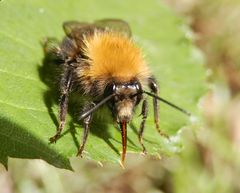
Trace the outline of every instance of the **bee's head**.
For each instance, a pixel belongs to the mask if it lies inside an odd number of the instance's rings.
[[[139,103],[142,98],[142,91],[140,83],[136,80],[132,81],[123,83],[121,82],[117,83],[113,82],[106,87],[105,91],[105,95],[114,94],[114,97],[108,103],[108,105],[112,111],[112,112],[114,116],[117,120],[119,122],[128,122],[132,119],[133,113],[135,106]]]

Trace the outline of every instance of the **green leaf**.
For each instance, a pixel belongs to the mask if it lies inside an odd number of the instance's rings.
[[[54,82],[50,79],[53,68],[44,68],[43,61],[44,55],[40,41],[47,37],[54,37],[61,40],[64,35],[62,28],[62,22],[70,20],[76,20],[89,22],[104,18],[120,18],[127,21],[131,26],[134,38],[142,48],[145,54],[153,73],[159,81],[162,97],[192,112],[197,114],[197,102],[205,90],[203,60],[200,53],[194,48],[188,36],[189,32],[183,23],[169,8],[159,1],[149,1],[145,0],[140,3],[136,0],[127,1],[97,0],[80,1],[74,0],[67,0],[52,1],[48,0],[22,1],[6,0],[0,2],[0,15],[1,19],[0,26],[0,161],[6,166],[8,157],[27,158],[40,158],[57,167],[71,169],[68,158],[75,155],[81,141],[82,127],[74,120],[80,110],[73,105],[67,118],[67,123],[62,136],[56,144],[48,145],[48,140],[56,131],[58,111],[57,92],[57,85],[53,88]],[[179,129],[188,124],[189,120],[186,116],[166,105],[161,103],[160,117],[162,130],[173,137],[170,142],[158,134],[154,126],[153,115],[151,106],[144,137],[144,142],[149,154],[171,155],[181,150],[181,144],[176,136]],[[105,118],[109,119],[110,113],[107,109],[103,109],[94,119],[89,138],[87,142],[84,157],[94,160],[119,162],[121,147],[121,138],[119,130],[115,127],[111,121],[106,122]],[[141,120],[138,110],[132,123],[128,130],[128,152],[142,152],[136,133]]]

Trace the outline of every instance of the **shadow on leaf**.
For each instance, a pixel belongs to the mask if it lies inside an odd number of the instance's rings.
[[[8,157],[16,158],[35,159],[42,159],[58,168],[63,168],[72,170],[69,160],[65,158],[60,154],[53,150],[46,144],[29,132],[19,125],[9,121],[3,118],[0,118],[0,139],[1,143],[0,150],[0,162],[7,168]]]

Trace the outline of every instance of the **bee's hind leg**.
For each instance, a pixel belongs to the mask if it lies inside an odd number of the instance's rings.
[[[66,119],[66,116],[68,108],[68,103],[69,95],[71,91],[72,85],[72,71],[73,70],[65,68],[67,69],[64,69],[64,72],[60,82],[60,86],[61,94],[59,108],[59,115],[60,123],[57,129],[57,131],[55,135],[49,139],[50,143],[56,142],[59,138],[64,127]]]

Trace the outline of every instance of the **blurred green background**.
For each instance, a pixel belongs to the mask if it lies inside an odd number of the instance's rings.
[[[164,158],[160,161],[149,157],[143,158],[137,155],[128,155],[126,169],[122,170],[119,166],[110,164],[102,166],[93,162],[78,160],[76,157],[71,160],[75,172],[57,169],[40,160],[30,160],[10,159],[9,164],[9,170],[7,173],[2,165],[0,168],[0,193],[7,193],[17,192],[26,193],[31,192],[42,193],[79,193],[83,192],[116,193],[158,193],[162,192],[171,193],[211,193],[215,192],[222,193],[236,193],[240,192],[240,158],[239,154],[240,138],[240,100],[239,96],[240,86],[240,50],[239,43],[240,37],[239,33],[240,25],[239,21],[240,17],[240,2],[236,0],[165,0],[165,3],[169,6],[192,28],[194,43],[201,49],[205,56],[205,64],[208,74],[209,92],[199,101],[199,108],[202,113],[203,124],[190,129],[189,128],[183,129],[181,135],[183,139],[183,149],[180,154],[169,158]]]

